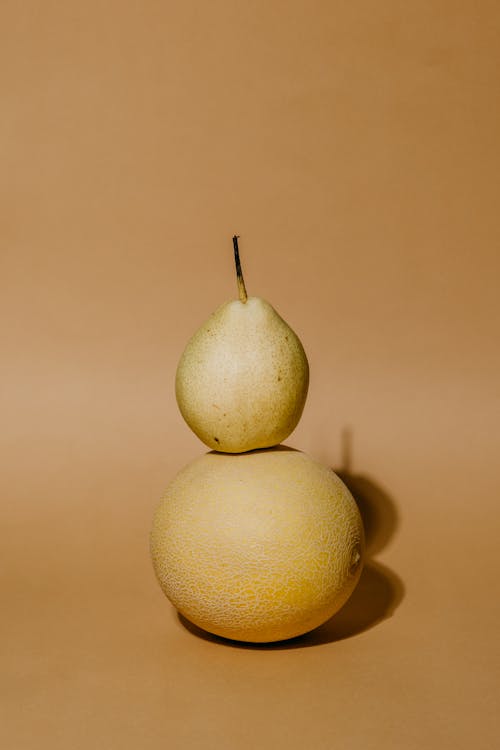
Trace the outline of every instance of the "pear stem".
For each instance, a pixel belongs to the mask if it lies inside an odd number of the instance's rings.
[[[237,279],[238,286],[239,298],[242,303],[246,303],[248,298],[243,277],[240,261],[239,255],[238,240],[239,236],[234,234],[233,239],[234,256],[236,269]]]

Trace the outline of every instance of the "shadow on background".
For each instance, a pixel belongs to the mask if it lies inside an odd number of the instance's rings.
[[[405,590],[403,582],[394,572],[371,557],[383,550],[393,536],[399,524],[399,517],[395,503],[382,487],[371,478],[351,472],[352,456],[352,432],[345,428],[342,434],[342,467],[334,470],[350,490],[358,505],[365,530],[366,552],[365,564],[358,584],[348,601],[331,619],[311,632],[286,641],[258,644],[229,640],[209,633],[196,626],[178,613],[178,619],[188,631],[202,639],[238,648],[269,650],[300,648],[314,646],[346,639],[366,631],[392,616],[404,597]]]
[[[345,428],[341,435],[342,459],[341,467],[334,470],[350,490],[356,501],[362,517],[365,532],[366,550],[367,559],[383,550],[393,536],[399,524],[399,518],[395,503],[385,490],[372,479],[366,476],[352,472],[352,432],[349,428]]]
[[[394,503],[388,494],[373,480],[367,476],[352,474],[337,469],[337,474],[347,486],[355,499],[362,517],[365,533],[366,552],[367,558],[378,554],[385,548],[393,536],[399,524],[398,514]]]

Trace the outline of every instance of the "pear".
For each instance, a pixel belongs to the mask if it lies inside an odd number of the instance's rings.
[[[239,299],[227,302],[217,309],[188,342],[179,362],[176,375],[176,397],[181,413],[189,427],[207,446],[220,452],[237,453],[274,446],[286,439],[296,426],[301,416],[307,395],[309,376],[309,368],[307,358],[299,338],[270,304],[261,298],[247,296],[240,262],[237,235],[233,241],[239,295]]]
[[[360,577],[364,555],[364,532],[358,508],[348,489],[333,471],[301,452],[281,446],[266,450],[234,455],[212,452],[196,459],[182,469],[169,485],[155,513],[151,536],[151,551],[155,572],[163,592],[180,613],[192,623],[214,634],[241,641],[266,642],[288,639],[309,631],[325,622],[341,608],[353,591]]]

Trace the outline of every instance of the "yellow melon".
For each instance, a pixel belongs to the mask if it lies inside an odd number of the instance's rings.
[[[348,599],[360,576],[364,551],[363,527],[356,503],[342,481],[329,469],[301,452],[280,446],[272,449],[234,455],[211,452],[193,461],[180,472],[168,487],[154,517],[151,539],[151,553],[156,574],[164,593],[181,614],[206,631],[231,639],[254,642],[268,642],[291,638],[312,630],[330,618]]]

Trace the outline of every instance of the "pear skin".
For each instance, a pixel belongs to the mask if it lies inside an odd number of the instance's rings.
[[[176,397],[182,416],[193,431],[209,448],[228,453],[237,453],[274,446],[286,439],[296,426],[302,414],[308,390],[309,370],[307,358],[299,338],[268,302],[258,297],[248,297],[245,302],[238,300],[231,301],[218,308],[190,340],[179,362],[176,377]]]

